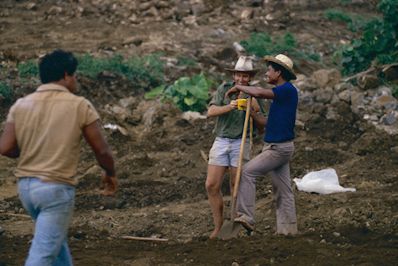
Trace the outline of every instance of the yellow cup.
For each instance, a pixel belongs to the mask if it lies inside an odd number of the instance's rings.
[[[248,99],[237,99],[237,104],[238,110],[246,110],[247,100]]]

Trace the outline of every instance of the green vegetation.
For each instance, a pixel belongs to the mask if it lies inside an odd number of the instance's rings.
[[[351,16],[344,12],[340,10],[334,9],[327,9],[324,13],[324,15],[327,19],[335,21],[339,21],[347,23],[351,23],[352,21],[352,20]]]
[[[340,0],[340,3],[344,5],[351,4],[352,0]]]
[[[160,54],[153,54],[142,57],[133,57],[126,60],[120,55],[116,55],[110,58],[95,58],[91,55],[85,54],[78,57],[79,64],[78,67],[78,72],[83,75],[94,78],[102,71],[107,71],[125,76],[139,87],[142,88],[147,89],[158,86],[163,83],[164,64],[160,59]]]
[[[197,65],[197,62],[193,59],[189,57],[181,56],[177,58],[178,62],[178,65],[181,66],[185,66],[192,67]]]
[[[0,98],[1,98],[6,102],[11,102],[13,99],[13,93],[12,89],[8,84],[4,82],[0,82]]]
[[[397,100],[398,98],[398,84],[395,84],[391,86],[392,88],[392,94]]]
[[[180,110],[185,111],[196,111],[201,112],[206,109],[209,96],[209,89],[211,86],[211,81],[205,77],[204,73],[196,75],[191,78],[187,77],[182,77],[169,86],[160,86],[152,90],[145,95],[145,99],[151,99],[155,98],[159,96],[163,100],[170,101],[174,103]]]
[[[164,64],[160,59],[160,54],[152,54],[142,57],[133,57],[125,60],[121,55],[116,55],[110,58],[96,58],[88,54],[77,56],[77,58],[79,63],[77,72],[83,75],[93,78],[97,77],[98,74],[103,71],[107,71],[125,76],[134,83],[137,87],[147,89],[158,86],[163,83],[164,69]],[[19,76],[22,78],[26,78],[38,76],[39,72],[37,63],[34,59],[21,63],[17,65]]]
[[[398,62],[398,0],[381,0],[378,5],[378,10],[383,13],[383,19],[377,18],[370,21],[364,26],[362,38],[354,40],[342,50],[342,58],[343,74],[347,75],[359,72],[369,68],[372,62],[383,64]]]
[[[346,23],[348,25],[348,29],[354,32],[356,32],[363,29],[368,22],[370,21],[370,18],[366,18],[362,15],[346,13],[340,10],[336,9],[329,9],[324,12],[324,16],[328,19],[334,21],[338,21]]]
[[[301,58],[314,61],[320,61],[320,55],[315,53],[309,52],[305,52],[298,49],[294,36],[290,33],[286,33],[285,35],[277,37],[273,39],[266,33],[252,33],[249,38],[249,39],[241,41],[241,45],[245,48],[248,53],[261,57],[268,55],[272,55],[281,53],[285,53],[289,55],[297,58]]]
[[[20,77],[22,78],[37,77],[39,73],[38,65],[36,61],[32,59],[25,62],[19,63],[17,66],[18,72]]]

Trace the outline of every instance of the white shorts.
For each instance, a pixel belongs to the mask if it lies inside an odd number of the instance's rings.
[[[241,142],[241,138],[237,139],[224,138],[220,137],[216,137],[212,147],[209,154],[209,160],[208,164],[213,165],[229,167],[238,167],[239,155]],[[250,160],[250,144],[248,138],[245,143],[243,157],[243,163],[244,163]]]

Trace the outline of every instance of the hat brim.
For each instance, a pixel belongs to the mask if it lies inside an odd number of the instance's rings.
[[[253,75],[254,75],[259,71],[258,69],[248,70],[239,70],[227,68],[224,69],[227,71],[232,72],[236,72],[249,73]]]
[[[281,66],[287,70],[291,75],[292,79],[293,80],[297,79],[297,77],[293,69],[292,69],[286,65],[286,64],[279,60],[274,57],[270,56],[265,56],[264,59],[265,62],[272,62],[277,64]]]

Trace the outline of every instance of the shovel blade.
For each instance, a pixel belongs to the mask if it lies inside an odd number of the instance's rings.
[[[240,224],[239,223],[235,223],[232,221],[227,220],[225,221],[224,221],[223,225],[217,237],[218,239],[227,240],[234,238],[236,238],[239,234],[242,228]]]

